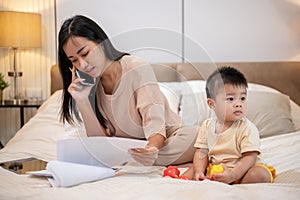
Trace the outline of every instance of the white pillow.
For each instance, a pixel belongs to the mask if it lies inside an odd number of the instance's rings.
[[[295,103],[295,102],[291,100],[290,102],[291,104],[291,114],[292,118],[295,128],[295,130],[300,130],[300,106]]]
[[[274,89],[264,86],[250,83],[248,93],[248,110],[246,117],[254,123],[258,128],[260,132],[261,138],[265,137],[287,133],[295,131],[295,127],[292,120],[291,113],[290,100],[288,96],[284,95],[278,91]],[[207,105],[206,100],[205,81],[193,81],[189,83],[190,90],[185,89],[182,93],[179,115],[180,114],[185,125],[200,125],[206,119],[215,115]]]
[[[280,93],[279,91],[275,89],[264,85],[252,83],[248,83],[248,87],[247,90],[250,91],[256,91],[269,92],[276,93]]]
[[[37,113],[43,112],[43,111],[49,107],[53,108],[53,109],[58,111],[58,113],[61,107],[62,100],[61,96],[62,98],[62,90],[59,90],[54,93],[41,105],[37,111]]]
[[[47,161],[51,160],[56,159],[56,144],[57,140],[81,136],[86,136],[83,123],[82,125],[71,126],[67,123],[63,124],[59,119],[60,118],[59,113],[61,106],[62,101],[61,100],[62,90],[58,90],[45,101],[40,107],[37,111],[36,115],[31,118],[15,135],[6,145],[5,148],[1,149],[0,158],[1,161],[6,160],[11,160],[11,158],[18,159],[29,157],[35,157]]]
[[[215,115],[213,111],[209,108],[206,102],[206,93],[205,89],[206,85],[206,81],[202,80],[192,80],[190,81],[185,81],[180,83],[179,87],[181,91],[181,96],[180,109],[179,113],[182,119],[183,124],[189,126],[197,125],[201,125],[204,120]]]
[[[159,84],[158,82],[161,91],[165,96],[168,101],[169,104],[171,109],[176,113],[178,114],[179,110],[180,99],[180,95],[179,82],[160,82]]]
[[[183,96],[184,95],[193,94],[191,93],[205,92],[206,82],[207,81],[201,80],[193,80],[189,81],[181,82],[179,86],[181,91],[182,91]]]
[[[35,157],[47,161],[51,160],[56,159],[56,141],[65,137],[64,132],[64,126],[59,120],[59,112],[61,100],[61,91],[57,91],[39,108],[35,116],[32,117],[15,135],[6,145],[2,150],[1,148],[0,159],[1,161],[15,159],[19,159],[29,157]]]
[[[288,133],[295,131],[295,128],[291,117],[291,113],[290,100],[288,96],[280,93],[276,93],[259,91],[248,91],[248,107],[247,118],[255,124],[260,132],[260,137],[262,138],[281,134]]]
[[[214,112],[209,108],[206,102],[206,93],[204,92],[195,92],[197,93],[192,93],[182,94],[182,96],[179,113],[182,119],[183,124],[189,126],[197,125],[201,125],[204,120],[213,116],[215,116]]]

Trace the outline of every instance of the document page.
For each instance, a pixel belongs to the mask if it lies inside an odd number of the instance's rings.
[[[134,160],[128,152],[129,149],[134,148],[142,148],[146,146],[147,142],[146,140],[140,140],[123,138],[113,137],[78,137],[80,138],[75,138],[60,140],[57,143],[57,160],[60,161],[76,163],[99,166],[104,167],[110,167],[121,165],[126,162],[130,162]]]

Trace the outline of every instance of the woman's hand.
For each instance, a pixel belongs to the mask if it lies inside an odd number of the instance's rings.
[[[80,100],[87,99],[90,93],[92,86],[85,86],[80,83],[83,81],[84,81],[84,79],[76,77],[75,72],[76,68],[74,66],[72,69],[72,81],[68,88],[68,91],[75,100]]]
[[[138,162],[142,164],[147,166],[152,165],[153,165],[158,157],[158,154],[159,150],[157,147],[153,146],[147,146],[144,148],[133,148],[129,150],[129,152],[134,159]]]
[[[158,157],[159,148],[163,147],[165,138],[164,137],[164,136],[158,133],[157,133],[148,138],[148,143],[145,148],[133,148],[129,150],[129,152],[134,159],[138,162],[144,165],[153,165],[157,159]]]

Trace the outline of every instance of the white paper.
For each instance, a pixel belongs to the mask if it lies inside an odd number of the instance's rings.
[[[46,170],[37,171],[33,172],[27,172],[27,174],[38,176],[43,176],[47,177],[50,183],[54,187],[69,187],[81,184],[100,180],[108,178],[115,176],[115,171],[111,168],[86,165],[74,163],[64,162],[54,160],[47,163]]]
[[[57,144],[57,160],[60,161],[76,163],[99,166],[104,167],[112,167],[118,165],[122,165],[126,162],[130,162],[134,161],[130,154],[128,152],[129,149],[134,148],[141,148],[146,147],[147,141],[143,140],[139,140],[123,138],[113,137],[80,137],[78,138],[73,138],[69,139],[59,140]]]
[[[39,176],[50,177],[48,178],[53,177],[52,173],[50,171],[46,170],[41,170],[39,171],[30,171],[26,172],[26,174],[35,175],[35,176]]]

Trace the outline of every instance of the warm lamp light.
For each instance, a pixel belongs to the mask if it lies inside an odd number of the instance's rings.
[[[18,87],[18,78],[22,77],[22,72],[17,70],[17,63],[16,56],[18,48],[34,48],[41,47],[41,15],[34,13],[19,12],[11,11],[0,11],[0,25],[1,29],[0,38],[0,47],[12,48],[14,53],[13,71],[8,72],[9,76],[13,77],[14,81],[13,82],[13,99],[12,99],[14,103],[18,103],[22,101],[21,93]]]

